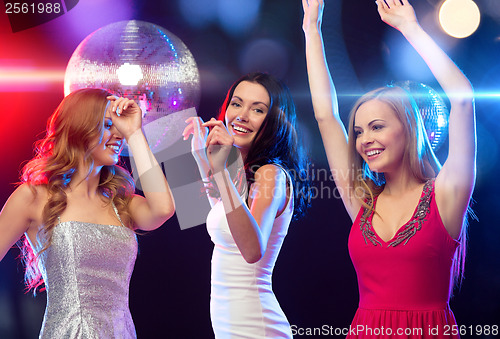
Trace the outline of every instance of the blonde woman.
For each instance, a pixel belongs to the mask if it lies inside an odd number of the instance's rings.
[[[454,280],[461,277],[465,252],[465,219],[475,180],[475,125],[473,91],[468,79],[418,24],[414,11],[408,0],[377,0],[378,13],[383,21],[400,31],[425,61],[449,98],[451,106],[449,125],[449,150],[448,157],[442,168],[434,155],[426,136],[420,115],[412,97],[402,88],[388,86],[371,91],[359,99],[351,112],[348,128],[348,138],[339,115],[335,90],[326,62],[321,32],[322,13],[324,4],[322,0],[303,0],[307,65],[315,117],[318,123],[330,167],[347,211],[353,221],[348,243],[350,255],[357,273],[360,301],[348,337],[456,337],[455,318],[449,307],[449,300]]]

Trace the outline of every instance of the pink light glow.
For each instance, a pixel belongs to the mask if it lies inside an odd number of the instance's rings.
[[[0,66],[0,92],[20,92],[41,91],[46,90],[48,86],[59,83],[62,85],[64,78],[65,69],[37,69],[33,67],[12,67]]]

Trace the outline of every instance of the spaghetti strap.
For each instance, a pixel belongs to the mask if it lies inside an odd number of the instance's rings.
[[[277,166],[281,168],[284,172],[287,178],[287,186],[291,187],[290,188],[290,196],[294,195],[293,194],[293,181],[288,171],[281,165],[277,163],[272,163],[272,164]]]
[[[114,203],[114,201],[111,201],[113,209],[121,225],[125,227],[125,226],[122,221],[122,220]]]
[[[289,193],[285,207],[285,209],[277,216],[275,217],[277,218],[281,217],[287,209],[291,207],[293,210],[293,205],[290,205],[294,203],[294,198],[293,181],[290,174],[289,173],[284,167],[279,164],[275,163],[271,163],[277,166],[283,170],[287,178],[287,192],[289,192]]]

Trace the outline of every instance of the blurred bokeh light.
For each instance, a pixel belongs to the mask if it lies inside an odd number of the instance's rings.
[[[441,6],[439,12],[439,20],[442,27],[446,33],[455,38],[464,38],[469,36],[475,32],[479,25],[480,21],[480,12],[478,7],[472,0],[446,0]]]

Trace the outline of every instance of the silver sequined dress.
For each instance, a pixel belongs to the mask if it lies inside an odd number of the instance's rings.
[[[127,227],[70,221],[60,223],[54,228],[52,245],[40,255],[40,265],[47,292],[47,304],[39,338],[137,338],[129,307],[129,284],[137,253],[137,240],[134,232]]]

